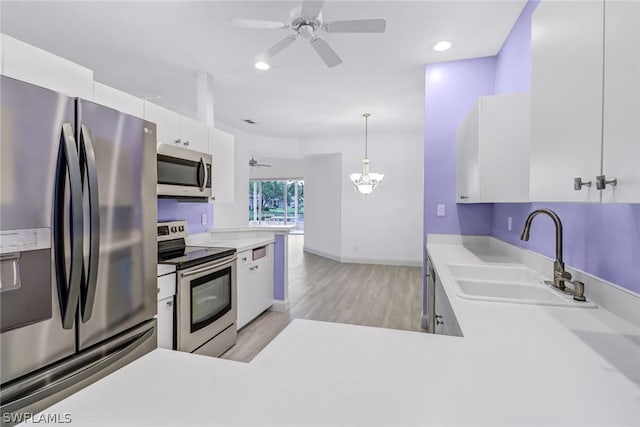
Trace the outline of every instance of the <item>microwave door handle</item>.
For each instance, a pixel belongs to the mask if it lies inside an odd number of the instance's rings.
[[[100,226],[99,203],[98,180],[94,148],[90,131],[85,125],[81,125],[80,134],[80,155],[83,165],[81,169],[84,182],[84,173],[86,167],[89,202],[89,242],[88,267],[86,270],[83,265],[83,275],[86,273],[84,284],[81,288],[81,313],[83,322],[87,322],[91,317],[96,292],[100,245]]]
[[[208,174],[206,164],[203,157],[201,157],[200,160],[200,164],[202,165],[203,171],[203,179],[202,183],[200,187],[200,191],[204,191],[206,187],[208,179]]]
[[[54,246],[56,277],[62,321],[64,329],[72,329],[78,302],[78,297],[82,279],[83,245],[83,220],[81,175],[76,144],[72,126],[65,122],[62,126],[54,196]],[[66,183],[67,175],[69,180],[70,203],[69,215],[70,225],[69,235],[70,245],[70,261],[68,277],[66,272],[65,227],[65,203]]]

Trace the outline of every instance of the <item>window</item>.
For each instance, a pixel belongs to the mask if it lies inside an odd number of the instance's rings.
[[[251,224],[296,225],[298,230],[303,230],[304,216],[304,180],[295,179],[293,180],[251,180],[249,184],[249,220]]]

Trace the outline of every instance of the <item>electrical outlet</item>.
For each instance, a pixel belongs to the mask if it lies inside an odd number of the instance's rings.
[[[508,217],[507,225],[508,231],[512,231],[512,217]]]
[[[446,216],[445,215],[445,205],[443,204],[438,204],[437,207],[437,216],[442,217]]]
[[[201,217],[201,225],[206,225],[207,223],[207,216],[206,214],[202,214]]]

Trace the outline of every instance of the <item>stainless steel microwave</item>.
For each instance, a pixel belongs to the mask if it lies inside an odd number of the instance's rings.
[[[173,198],[198,201],[207,201],[212,195],[212,158],[210,154],[198,152],[164,143],[158,143],[157,148],[157,192],[159,197]]]

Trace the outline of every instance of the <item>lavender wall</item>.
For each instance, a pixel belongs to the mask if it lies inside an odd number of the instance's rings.
[[[483,235],[490,234],[493,217],[493,206],[489,204],[456,204],[456,129],[475,102],[477,97],[493,93],[496,61],[496,57],[488,57],[429,65],[425,69],[425,114],[424,161],[424,219],[425,241],[427,233],[442,234],[464,234]],[[427,301],[426,278],[423,278],[423,313],[427,312]],[[437,204],[444,204],[446,214],[443,218],[437,216]]]
[[[282,301],[285,299],[285,279],[284,270],[286,265],[285,260],[285,240],[287,236],[280,234],[275,234],[274,251],[274,299]]]
[[[479,96],[492,94],[494,90],[495,57],[489,57],[427,65],[425,71],[425,91],[424,186],[424,233],[451,234],[472,234],[481,235],[490,233],[492,220],[492,206],[488,204],[457,205],[455,200],[456,190],[456,132],[457,128]],[[437,217],[437,204],[444,204],[446,212],[444,217]]]
[[[158,221],[186,220],[189,234],[192,234],[204,232],[208,229],[213,227],[213,205],[208,203],[201,203],[181,202],[171,199],[158,199],[157,205],[158,217]],[[206,213],[207,219],[207,225],[201,225],[201,215]]]
[[[526,217],[532,210],[542,207],[549,207],[558,213],[563,222],[565,245],[565,262],[571,266],[585,271],[634,291],[640,293],[640,268],[637,264],[640,260],[640,205],[548,203],[527,203],[523,204],[494,204],[491,234],[500,239],[519,246],[527,248],[550,257],[554,256],[553,226],[549,219],[536,219],[531,231],[530,242],[522,242],[519,238]],[[531,81],[531,17],[540,0],[530,0],[523,11],[502,48],[496,60],[496,93],[521,92],[529,92]],[[507,231],[507,217],[513,217],[513,231]]]

